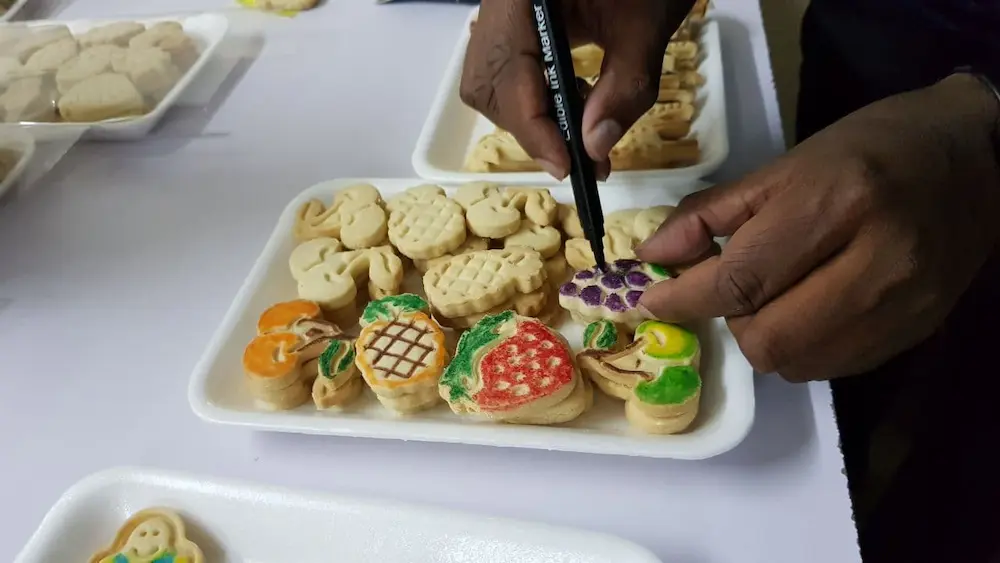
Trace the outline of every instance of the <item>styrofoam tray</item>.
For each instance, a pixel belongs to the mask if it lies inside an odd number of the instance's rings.
[[[22,177],[36,150],[36,144],[32,136],[16,128],[5,128],[0,125],[0,148],[13,150],[19,153],[19,158],[17,163],[0,183],[0,198],[12,188]]]
[[[551,183],[553,178],[542,172],[475,173],[465,171],[463,167],[466,157],[481,137],[495,128],[491,122],[463,103],[458,94],[465,54],[470,35],[470,26],[466,25],[448,67],[412,155],[412,164],[417,175],[430,180],[452,182],[487,181],[501,183]],[[728,156],[729,150],[722,55],[718,23],[710,19],[704,23],[699,39],[702,59],[698,70],[706,79],[706,84],[699,89],[696,101],[698,113],[692,125],[692,134],[697,136],[701,144],[702,158],[698,164],[690,167],[636,171],[616,171],[611,175],[615,182],[654,180],[662,184],[686,184],[705,177],[719,168]]]
[[[14,563],[79,563],[109,543],[125,519],[142,508],[165,507],[177,510],[185,521],[188,537],[201,547],[207,561],[214,563],[238,562],[315,563],[335,561],[346,563],[440,563],[444,562],[523,563],[659,563],[659,559],[645,549],[614,536],[504,519],[475,516],[442,509],[417,507],[389,501],[373,501],[153,470],[122,468],[95,474],[74,485],[55,503]]]
[[[149,112],[141,116],[113,119],[91,123],[72,123],[68,122],[46,123],[27,123],[22,126],[39,140],[52,140],[78,136],[83,133],[92,138],[128,140],[144,137],[152,130],[211,58],[227,33],[229,21],[225,15],[216,13],[152,18],[60,21],[56,20],[40,20],[15,24],[34,28],[65,24],[75,37],[93,28],[118,21],[137,21],[147,26],[164,21],[178,21],[183,27],[185,32],[195,40],[200,50],[199,57],[161,101]]]
[[[734,448],[747,434],[754,418],[753,372],[722,319],[695,328],[703,344],[702,368],[704,384],[699,415],[690,431],[677,436],[650,436],[631,429],[625,419],[623,403],[596,393],[594,408],[572,423],[555,427],[505,425],[471,420],[453,414],[446,405],[406,417],[396,417],[383,408],[370,392],[342,412],[316,410],[311,402],[295,410],[271,412],[258,409],[245,386],[241,360],[244,348],[254,335],[259,314],[275,302],[297,298],[296,287],[286,263],[296,244],[292,234],[297,207],[313,197],[329,202],[337,188],[364,181],[377,186],[385,198],[422,183],[419,179],[345,179],[321,183],[306,190],[286,207],[271,237],[193,373],[189,389],[189,401],[196,414],[208,421],[274,431],[473,444],[700,460]],[[606,213],[619,209],[673,203],[660,188],[632,188],[613,185],[602,193]],[[559,329],[576,350],[581,346],[583,327],[567,319]],[[420,277],[410,273],[405,289],[420,289]],[[554,190],[557,200],[569,201],[573,197],[568,191]]]
[[[29,0],[17,0],[9,9],[0,16],[0,22],[6,22],[10,21],[24,8],[28,1]]]

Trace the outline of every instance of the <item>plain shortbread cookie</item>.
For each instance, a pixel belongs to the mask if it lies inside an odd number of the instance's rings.
[[[120,117],[140,115],[147,111],[142,94],[124,75],[105,73],[84,80],[75,85],[59,100],[58,107],[61,115],[66,121],[77,122],[91,122]]]

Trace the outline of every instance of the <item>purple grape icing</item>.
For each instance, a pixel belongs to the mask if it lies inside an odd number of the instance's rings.
[[[614,290],[622,288],[625,282],[625,277],[620,273],[612,272],[606,274],[601,277],[601,284],[606,288]]]
[[[579,296],[588,306],[596,307],[601,305],[603,300],[604,295],[602,290],[599,287],[591,285],[586,287],[580,291]]]
[[[592,314],[602,317],[610,315],[633,315],[645,290],[657,282],[670,277],[662,268],[632,259],[621,259],[610,263],[608,268],[603,271],[593,268],[575,273],[573,281],[560,286],[560,301],[564,307],[570,308],[570,302],[576,302],[578,307],[582,305],[589,309],[596,309]]]
[[[559,291],[561,296],[562,295],[569,297],[575,296],[578,293],[579,289],[577,285],[571,282],[567,282],[561,286]]]
[[[640,299],[644,292],[640,291],[633,290],[626,293],[626,301],[631,309],[637,306]]]
[[[609,294],[605,302],[605,306],[611,311],[620,313],[625,312],[627,308],[621,297],[617,294]]]
[[[649,276],[642,272],[636,271],[631,271],[626,274],[626,281],[629,286],[635,288],[640,288],[644,289],[651,284],[652,280]]]

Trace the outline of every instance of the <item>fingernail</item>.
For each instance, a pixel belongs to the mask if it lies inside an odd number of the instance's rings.
[[[588,136],[591,140],[590,147],[595,156],[602,158],[606,158],[614,146],[621,138],[624,133],[621,126],[615,121],[611,119],[606,119],[595,126],[590,132]]]
[[[566,173],[559,167],[550,161],[543,159],[536,159],[537,164],[546,172],[558,180],[562,180],[566,177]]]

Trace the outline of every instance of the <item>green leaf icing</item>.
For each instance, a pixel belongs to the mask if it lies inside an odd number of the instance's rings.
[[[701,387],[701,379],[697,371],[691,366],[670,366],[662,369],[659,376],[652,380],[639,382],[634,389],[635,396],[642,402],[655,405],[679,405],[693,397]]]
[[[654,264],[647,264],[652,272],[657,275],[666,278],[674,277],[671,271],[667,268],[660,265]]]
[[[584,334],[583,341],[586,348],[601,350],[608,350],[612,348],[618,340],[617,328],[611,321],[605,320],[591,322],[586,328]]]
[[[430,309],[425,299],[415,294],[402,294],[394,296],[389,296],[372,301],[365,307],[361,319],[364,324],[371,324],[380,320],[392,320],[402,313],[413,312],[425,312]]]
[[[511,311],[506,311],[493,315],[487,315],[471,328],[460,336],[455,356],[445,369],[438,383],[449,388],[450,402],[470,397],[465,386],[465,379],[471,376],[474,372],[473,362],[476,353],[484,347],[499,339],[498,328],[505,323],[513,320],[515,314]]]
[[[319,374],[328,379],[332,379],[337,375],[344,372],[353,362],[355,356],[355,352],[352,346],[341,340],[333,339],[321,355],[319,359]],[[334,360],[342,353],[346,347],[346,352],[337,364],[335,370],[332,369]]]

